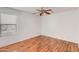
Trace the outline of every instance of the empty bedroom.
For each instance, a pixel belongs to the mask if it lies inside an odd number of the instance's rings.
[[[0,7],[0,52],[78,52],[79,50],[79,8],[77,7]]]

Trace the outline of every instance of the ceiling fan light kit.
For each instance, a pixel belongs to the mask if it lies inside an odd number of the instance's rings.
[[[53,10],[51,9],[47,9],[43,7],[40,8],[42,9],[36,9],[37,12],[36,13],[32,13],[40,16],[44,16],[49,15],[53,13]]]

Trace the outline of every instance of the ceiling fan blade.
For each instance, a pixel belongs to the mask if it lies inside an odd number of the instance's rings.
[[[52,10],[45,10],[50,12],[53,13],[55,12]]]
[[[46,11],[44,12],[47,14],[52,14]]]

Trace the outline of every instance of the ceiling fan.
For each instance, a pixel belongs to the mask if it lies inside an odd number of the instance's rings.
[[[37,14],[41,16],[45,15],[49,15],[54,12],[53,11],[52,9],[46,9],[43,7],[40,8],[42,9],[36,9],[37,12],[32,14]]]

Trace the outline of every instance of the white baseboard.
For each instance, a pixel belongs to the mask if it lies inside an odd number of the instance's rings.
[[[29,35],[31,36],[23,35],[18,35],[10,37],[7,38],[7,37],[0,38],[0,47],[4,47],[9,45],[12,44],[25,40],[39,36],[39,34],[35,34],[37,35]]]
[[[52,35],[48,35],[44,34],[42,35],[46,36],[59,39],[71,42],[79,44],[78,43],[78,41],[76,41],[69,39],[69,40],[66,38],[61,37]]]

